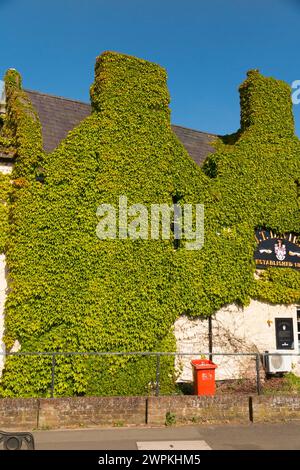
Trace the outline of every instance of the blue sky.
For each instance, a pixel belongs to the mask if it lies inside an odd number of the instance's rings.
[[[92,82],[95,57],[105,50],[113,50],[137,56],[158,63],[167,69],[171,99],[172,123],[218,134],[231,133],[239,127],[239,100],[237,88],[244,79],[248,69],[257,68],[264,74],[285,80],[290,84],[295,80],[300,80],[300,0],[25,0],[0,0],[0,78],[8,67],[13,67],[21,71],[25,88],[87,101],[89,100],[89,87]],[[300,105],[294,106],[297,134],[300,135]]]

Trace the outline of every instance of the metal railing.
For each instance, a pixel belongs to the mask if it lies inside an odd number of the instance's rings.
[[[300,359],[300,353],[281,352],[275,353],[266,352],[262,353],[255,352],[250,353],[196,352],[191,353],[173,352],[53,352],[11,352],[5,353],[0,351],[0,355],[4,355],[6,357],[14,356],[25,357],[36,357],[47,357],[51,358],[51,398],[54,398],[55,386],[56,359],[59,357],[82,356],[94,357],[92,356],[101,357],[136,356],[141,357],[145,356],[152,357],[156,357],[155,390],[155,395],[160,396],[161,357],[172,357],[176,358],[185,357],[208,357],[212,360],[213,357],[218,357],[222,356],[227,357],[252,357],[255,361],[256,391],[259,396],[262,391],[260,371],[266,362],[266,358],[273,356],[286,356],[298,358]]]

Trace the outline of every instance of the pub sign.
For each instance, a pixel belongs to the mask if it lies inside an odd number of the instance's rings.
[[[279,235],[270,230],[258,229],[255,232],[255,237],[257,245],[254,255],[257,269],[262,269],[270,267],[288,267],[300,270],[300,248],[299,237],[291,232],[283,235]]]
[[[294,342],[293,323],[293,319],[291,318],[275,318],[276,341],[276,348],[280,350],[289,349],[294,349]]]

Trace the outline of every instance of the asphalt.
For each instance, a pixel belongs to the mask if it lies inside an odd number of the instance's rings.
[[[265,424],[201,426],[185,426],[158,428],[149,427],[129,428],[90,429],[68,430],[46,430],[33,432],[37,450],[109,450],[137,450],[137,442],[154,441],[196,441],[204,441],[212,450],[300,450],[300,421],[287,423],[273,424]]]

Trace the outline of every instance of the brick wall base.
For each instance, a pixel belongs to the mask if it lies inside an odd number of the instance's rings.
[[[300,395],[256,396],[252,397],[232,395],[214,397],[182,396],[138,397],[91,397],[40,399],[0,399],[0,430],[19,430],[73,428],[110,426],[149,425],[159,426],[169,424],[212,424],[262,422],[274,422],[300,420]]]
[[[38,419],[39,399],[6,399],[0,399],[0,430],[7,430],[11,429],[20,430],[28,430],[33,429],[38,427]]]
[[[177,424],[184,423],[206,423],[210,424],[223,423],[245,423],[249,422],[249,400],[247,396],[227,396],[226,395],[213,397],[205,396],[178,396],[150,397],[148,400],[148,424],[161,425],[165,424],[167,413],[174,415]]]
[[[252,398],[253,418],[253,422],[272,422],[285,421],[300,420],[300,395],[278,395],[276,396],[256,396]]]

